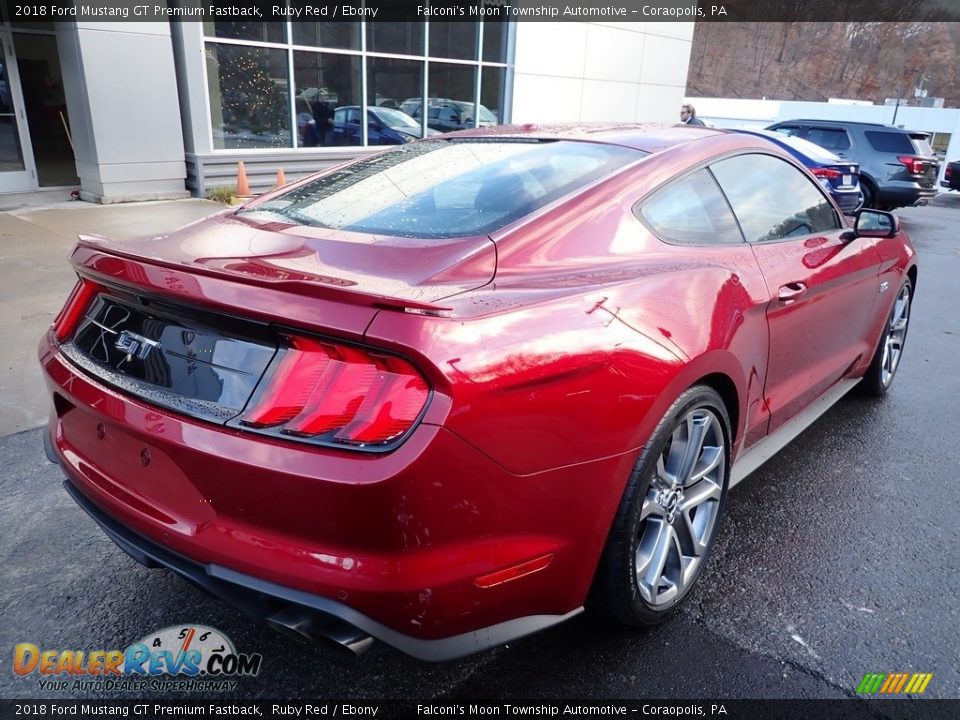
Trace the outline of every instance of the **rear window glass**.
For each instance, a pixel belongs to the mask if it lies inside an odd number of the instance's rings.
[[[910,136],[911,144],[912,142],[916,154],[929,157],[934,157],[935,153],[929,141],[929,136],[921,133],[911,133]]]
[[[876,131],[865,131],[865,136],[873,148],[879,152],[914,154],[915,149],[906,133],[898,132]]]
[[[475,138],[416,142],[353,164],[241,212],[246,216],[272,220],[283,219],[296,224],[368,233],[423,238],[441,238],[490,233],[645,156],[645,152],[620,146],[571,141],[548,141]]]

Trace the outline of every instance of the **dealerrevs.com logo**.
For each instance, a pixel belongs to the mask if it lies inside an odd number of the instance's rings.
[[[123,650],[78,650],[42,649],[34,643],[21,643],[14,646],[14,673],[23,676],[36,676],[41,691],[232,691],[236,689],[238,676],[257,676],[262,666],[262,655],[238,653],[230,639],[218,629],[198,625],[172,626],[147,635]]]

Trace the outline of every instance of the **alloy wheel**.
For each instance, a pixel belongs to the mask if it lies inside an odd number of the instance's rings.
[[[690,411],[679,421],[658,460],[655,473],[642,504],[634,562],[638,590],[644,601],[655,609],[674,603],[694,581],[705,558],[718,520],[726,470],[726,446],[720,420],[710,409],[702,407]]]
[[[884,341],[884,346],[881,364],[881,381],[886,388],[891,383],[901,358],[908,327],[911,297],[909,285],[904,284],[896,298]]]

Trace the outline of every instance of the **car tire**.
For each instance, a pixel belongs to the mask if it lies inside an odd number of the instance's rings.
[[[861,205],[856,209],[876,209],[876,204],[877,195],[875,187],[873,186],[871,182],[861,177],[860,184],[860,189],[862,200]]]
[[[898,292],[886,322],[870,365],[861,383],[861,390],[868,395],[878,397],[884,395],[892,384],[901,360],[908,330],[913,291],[910,279],[905,279]]]
[[[668,618],[689,594],[712,550],[722,516],[729,482],[731,433],[728,413],[720,395],[708,385],[697,385],[684,392],[669,408],[644,447],[630,475],[597,570],[588,603],[590,609],[633,628],[654,625]]]

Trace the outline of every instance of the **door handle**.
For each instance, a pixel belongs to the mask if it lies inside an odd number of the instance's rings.
[[[802,282],[794,282],[783,285],[779,288],[778,295],[778,299],[781,303],[788,304],[796,300],[804,294],[807,289],[807,285]]]

